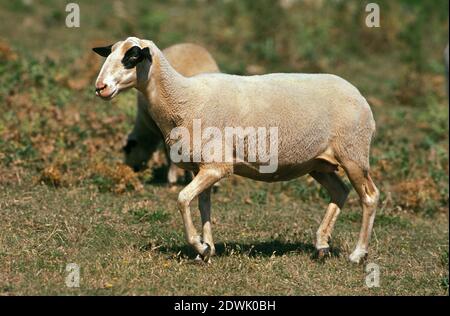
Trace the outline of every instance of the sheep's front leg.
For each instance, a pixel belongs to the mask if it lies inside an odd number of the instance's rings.
[[[221,179],[224,175],[222,171],[215,169],[201,169],[190,184],[183,189],[179,194],[178,201],[179,209],[183,219],[185,231],[185,237],[189,245],[191,245],[205,261],[209,261],[212,250],[211,245],[208,244],[206,240],[202,241],[201,237],[198,234],[193,224],[190,209],[190,204],[192,200],[204,191],[210,188],[215,183]],[[207,210],[202,205],[201,209]],[[209,214],[209,211],[203,214]]]
[[[211,247],[210,255],[213,256],[215,253],[215,249],[212,235],[211,226],[211,187],[209,187],[199,195],[199,208],[201,215],[202,224],[203,242],[207,244]]]

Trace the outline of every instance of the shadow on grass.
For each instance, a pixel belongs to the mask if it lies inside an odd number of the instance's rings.
[[[249,257],[265,257],[280,256],[292,253],[304,253],[309,254],[311,259],[316,260],[322,260],[317,257],[317,252],[314,246],[310,243],[298,242],[286,242],[278,240],[273,240],[269,241],[265,241],[252,243],[239,243],[233,242],[215,244],[216,250],[216,257],[228,257],[234,255],[245,255]],[[196,253],[189,245],[182,245],[184,246],[160,247],[158,250],[159,252],[171,255],[175,257],[179,257],[179,254],[188,256],[192,258],[196,257]],[[340,257],[341,252],[339,248],[331,247],[330,250],[329,257]]]

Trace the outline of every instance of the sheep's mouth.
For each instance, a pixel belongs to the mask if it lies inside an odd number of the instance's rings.
[[[103,92],[97,92],[96,94],[104,100],[110,100],[116,96],[118,91],[118,89],[116,89],[114,90],[108,94],[107,95],[103,94],[101,93]]]

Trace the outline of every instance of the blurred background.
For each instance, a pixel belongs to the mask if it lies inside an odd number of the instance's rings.
[[[163,221],[164,214],[176,212],[165,210],[165,198],[174,200],[176,193],[149,184],[154,177],[153,168],[137,175],[122,164],[121,147],[134,122],[135,108],[135,93],[130,91],[107,103],[94,97],[94,82],[103,60],[90,51],[92,47],[112,43],[130,36],[152,39],[161,49],[179,42],[191,42],[203,45],[211,52],[223,72],[246,75],[279,72],[332,73],[343,77],[359,88],[372,107],[377,124],[377,131],[372,150],[372,176],[382,192],[382,213],[388,220],[403,216],[417,216],[431,223],[442,222],[448,210],[448,105],[444,51],[448,41],[448,20],[449,4],[447,0],[425,1],[414,0],[376,1],[381,10],[381,28],[367,28],[365,6],[372,1],[316,0],[227,0],[77,1],[81,11],[80,28],[66,28],[66,1],[52,0],[0,0],[0,192],[0,209],[11,207],[7,202],[21,197],[28,191],[31,200],[41,205],[53,200],[54,206],[82,204],[93,219],[99,206],[92,206],[84,193],[95,192],[122,210],[137,197],[160,201],[161,216],[157,215],[155,221]],[[305,178],[281,184],[266,185],[235,178],[244,188],[234,195],[238,209],[268,208],[295,200],[308,203],[326,195],[311,179]],[[17,234],[17,214],[29,219],[31,214],[21,207],[6,214],[4,233]],[[441,226],[435,230],[440,233],[438,257],[448,248],[448,230]],[[152,232],[164,236],[158,241],[165,245],[183,243],[181,234],[165,238],[164,231]],[[436,273],[448,291],[448,270],[438,265]],[[13,249],[21,244],[4,235],[3,245]],[[233,188],[225,186],[221,193],[225,203]],[[30,221],[36,225],[43,213],[35,213]],[[9,269],[7,287],[15,283],[13,275]],[[350,200],[350,205],[357,212],[358,202]],[[180,231],[178,216],[174,214],[173,219]],[[448,249],[441,259],[448,263]],[[360,221],[347,217],[350,224]]]
[[[1,1],[0,52],[1,104],[2,108],[0,121],[1,143],[2,181],[7,181],[23,168],[39,171],[53,165],[61,174],[61,182],[71,183],[78,172],[86,172],[77,165],[84,163],[84,148],[97,157],[96,150],[107,152],[106,145],[116,158],[126,133],[131,129],[135,109],[133,92],[113,101],[114,107],[94,99],[93,84],[103,60],[93,55],[90,49],[96,45],[109,44],[132,35],[152,40],[161,48],[180,42],[191,42],[203,45],[211,52],[223,72],[237,74],[256,74],[272,72],[318,72],[338,74],[358,87],[372,105],[378,127],[373,156],[375,170],[384,173],[382,179],[393,184],[403,180],[406,194],[431,190],[434,198],[429,202],[434,210],[447,200],[448,150],[448,113],[443,52],[448,40],[448,1],[377,1],[381,8],[381,28],[367,28],[366,23],[365,1],[313,0],[235,0],[208,1],[204,0],[168,1],[78,1],[81,11],[80,28],[66,28],[65,2],[48,0],[43,1],[21,0],[17,1]]]

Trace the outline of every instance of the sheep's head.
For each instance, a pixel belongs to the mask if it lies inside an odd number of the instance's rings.
[[[124,41],[120,41],[112,45],[104,47],[99,47],[93,48],[93,51],[106,58],[98,76],[96,82],[96,94],[104,99],[109,100],[113,98],[120,92],[127,89],[135,87],[146,82],[148,77],[152,62],[152,58],[149,47],[149,41],[145,41],[134,37],[129,37]]]

